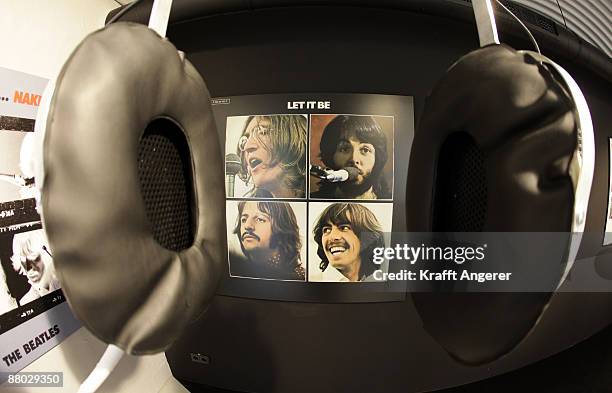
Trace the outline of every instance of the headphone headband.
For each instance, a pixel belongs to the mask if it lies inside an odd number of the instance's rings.
[[[573,77],[562,67],[547,57],[539,53],[530,51],[519,51],[530,56],[545,66],[558,78],[558,82],[565,88],[573,104],[573,109],[577,132],[577,148],[571,160],[569,173],[573,180],[575,195],[574,208],[571,228],[572,234],[565,271],[560,281],[559,286],[564,282],[574,262],[578,252],[585,226],[589,199],[595,167],[595,153],[594,130],[591,115],[584,95]]]

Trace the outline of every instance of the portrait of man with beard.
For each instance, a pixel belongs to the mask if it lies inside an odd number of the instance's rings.
[[[373,262],[373,249],[385,246],[382,227],[375,215],[364,205],[353,203],[333,203],[326,207],[318,217],[312,231],[314,239],[317,245],[317,255],[320,260],[319,267],[321,274],[316,278],[311,275],[310,280],[323,281],[339,281],[350,282],[369,281],[374,271],[381,268]],[[311,263],[315,262],[311,256]]]
[[[333,170],[338,170],[349,167],[355,168],[358,173],[354,180],[334,183],[322,180],[318,183],[318,189],[310,194],[311,198],[324,199],[388,199],[392,198],[391,190],[383,172],[386,164],[392,153],[388,151],[387,138],[378,122],[372,116],[338,115],[326,125],[321,136],[319,158],[326,167]]]
[[[256,201],[240,201],[238,205],[238,215],[233,232],[238,238],[242,255],[230,252],[230,274],[233,276],[282,280],[305,280],[305,270],[302,265],[300,253],[302,246],[297,218],[289,202]]]

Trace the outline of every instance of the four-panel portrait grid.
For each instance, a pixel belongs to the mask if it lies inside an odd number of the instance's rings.
[[[226,204],[229,273],[231,277],[289,281],[360,282],[373,281],[374,270],[386,270],[386,265],[374,263],[372,256],[374,248],[385,246],[385,233],[390,233],[393,213],[394,154],[394,116],[339,114],[293,114],[259,114],[247,116],[227,116],[225,130]]]

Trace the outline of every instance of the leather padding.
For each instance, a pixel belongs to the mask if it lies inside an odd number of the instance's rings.
[[[74,313],[101,340],[118,346],[132,354],[142,354],[163,351],[177,338],[187,324],[204,311],[215,292],[226,255],[223,162],[207,89],[200,75],[171,43],[143,25],[117,23],[91,34],[78,46],[64,66],[58,78],[47,121],[44,149],[45,180],[42,189],[43,217],[63,290]],[[139,142],[148,124],[159,118],[169,118],[184,132],[191,154],[195,225],[193,246],[179,252],[168,251],[155,241],[146,214],[139,182],[137,164]]]
[[[434,209],[439,153],[444,142],[457,133],[467,133],[481,151],[484,161],[484,178],[487,198],[481,232],[570,232],[573,214],[574,182],[570,173],[570,163],[577,147],[577,131],[570,98],[548,69],[525,54],[503,45],[494,45],[471,52],[455,63],[438,83],[427,100],[413,144],[408,175],[406,208],[408,231],[429,232],[442,229],[434,227]],[[426,329],[453,357],[465,363],[478,364],[493,360],[512,350],[533,328],[551,297],[551,292],[533,293],[413,293],[412,297]],[[558,266],[541,266],[552,271],[550,287],[553,292],[563,270],[563,261],[558,261]],[[561,256],[565,253],[566,244],[558,244]],[[439,290],[434,282],[430,290]]]

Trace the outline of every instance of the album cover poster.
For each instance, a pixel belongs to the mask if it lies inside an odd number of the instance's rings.
[[[381,297],[373,294],[372,287],[386,284],[372,279],[374,270],[389,271],[388,263],[372,264],[373,249],[385,246],[392,231],[405,229],[405,218],[397,214],[397,206],[405,197],[405,179],[395,177],[398,171],[406,171],[414,130],[412,97],[365,94],[275,94],[215,98],[211,100],[224,154],[228,251],[227,274],[222,293],[240,296],[310,301],[380,301]],[[402,151],[401,159],[397,159],[397,149]]]
[[[48,242],[37,207],[39,195],[34,183],[34,127],[36,114],[47,80],[19,72],[0,68],[0,349],[0,373],[17,372],[51,349],[76,329],[79,325],[72,315],[63,296],[53,263],[52,250]]]

